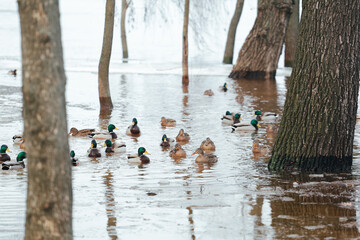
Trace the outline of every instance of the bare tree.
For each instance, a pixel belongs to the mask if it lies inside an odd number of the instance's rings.
[[[131,3],[131,0],[129,2],[126,0],[122,0],[122,4],[121,19],[121,39],[122,43],[123,57],[124,59],[128,58],[128,50],[126,34],[126,27],[125,29],[126,23],[126,13],[128,8]]]
[[[189,1],[191,0],[185,0],[184,16],[183,33],[183,49],[182,62],[183,76],[182,80],[183,84],[185,84],[189,82],[188,65],[188,35],[189,15]]]
[[[286,33],[285,42],[285,66],[289,67],[293,67],[294,66],[295,58],[296,45],[298,36],[299,20],[299,0],[294,0],[295,4],[293,7],[288,26]]]

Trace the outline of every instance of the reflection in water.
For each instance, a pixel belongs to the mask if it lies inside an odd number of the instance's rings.
[[[99,118],[99,127],[104,130],[107,130],[108,129],[108,125],[110,124],[111,115],[112,113],[112,109],[106,109],[108,110],[104,110],[100,111]]]
[[[188,211],[188,219],[190,226],[190,231],[192,239],[195,240],[196,238],[194,228],[193,213],[193,211],[191,207],[190,206],[186,208]]]
[[[117,235],[116,226],[117,219],[116,217],[115,206],[115,202],[113,184],[112,185],[113,178],[112,174],[109,169],[103,177],[104,179],[104,184],[106,188],[105,193],[105,198],[106,204],[105,202],[106,210],[106,214],[108,219],[107,224],[107,230],[109,237],[113,240],[118,239]]]

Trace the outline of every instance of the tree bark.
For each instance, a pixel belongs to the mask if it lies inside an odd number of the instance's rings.
[[[183,78],[182,80],[183,84],[187,84],[189,82],[188,65],[188,32],[189,14],[189,0],[185,0],[184,18],[183,33],[183,49],[182,64],[183,74]]]
[[[100,112],[107,112],[113,108],[110,92],[109,81],[108,76],[109,78],[109,67],[111,55],[113,35],[114,17],[115,4],[115,0],[106,0],[106,7],[103,42],[102,51],[99,63],[98,74],[98,85],[100,105]]]
[[[239,53],[237,62],[229,76],[230,78],[237,79],[245,78],[252,79],[274,79],[276,72],[278,62],[284,41],[286,30],[291,12],[292,4],[292,0],[260,0],[258,8],[258,15],[254,25]]]
[[[128,50],[126,34],[126,30],[125,26],[126,26],[125,22],[126,16],[126,12],[128,8],[131,3],[131,0],[128,3],[127,0],[122,0],[122,4],[121,21],[121,37],[123,53],[123,57],[124,59],[128,58]]]
[[[295,58],[296,45],[298,36],[299,26],[299,0],[294,0],[295,4],[293,7],[285,37],[285,66],[288,67],[292,67],[294,66]]]
[[[328,172],[347,171],[351,169],[352,161],[354,132],[355,128],[359,85],[359,44],[360,1],[354,0],[349,0],[339,5],[336,1],[308,1],[303,1],[303,9],[300,27],[299,41],[296,53],[296,64],[291,76],[285,104],[283,116],[269,165],[269,170],[282,171],[296,169],[308,172]]]
[[[65,91],[66,79],[64,71],[59,10],[58,1],[54,0],[29,1],[25,0],[18,0],[18,6],[20,17],[22,54],[23,104],[24,134],[28,151],[28,179],[27,202],[25,233],[25,239],[33,240],[44,239],[72,239],[72,195],[71,164],[69,153],[67,129]]]
[[[230,24],[229,28],[228,33],[225,50],[223,61],[223,63],[228,64],[232,64],[233,60],[233,56],[235,40],[236,32],[237,28],[241,15],[243,7],[244,1],[245,0],[237,0],[235,11]]]

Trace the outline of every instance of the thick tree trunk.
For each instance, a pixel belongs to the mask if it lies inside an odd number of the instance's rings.
[[[187,84],[189,82],[188,65],[188,32],[189,14],[189,0],[185,0],[184,18],[183,33],[183,49],[182,64],[183,74],[183,78],[182,80],[183,84]]]
[[[29,1],[25,0],[18,0],[21,28],[23,95],[24,134],[26,140],[28,163],[28,180],[27,201],[25,239],[33,240],[42,239],[72,239],[72,198],[71,165],[69,153],[67,130],[65,91],[66,80],[64,71],[58,1],[54,0]]]
[[[127,0],[122,0],[122,4],[121,21],[121,37],[123,53],[123,57],[124,59],[128,58],[128,50],[126,34],[126,30],[125,26],[126,26],[125,22],[126,16],[126,12],[131,2],[131,0],[128,4]]]
[[[239,53],[237,62],[229,76],[230,78],[237,79],[245,78],[252,79],[274,79],[285,36],[285,34],[292,8],[292,0],[260,0],[258,8],[258,15],[254,25]]]
[[[299,0],[294,0],[295,4],[293,7],[289,22],[286,33],[285,40],[285,66],[288,67],[292,67],[294,66],[295,58],[296,45],[298,36],[299,26]]]
[[[303,1],[303,8],[298,47],[296,53],[296,64],[291,76],[285,104],[283,116],[269,165],[269,169],[279,171],[296,169],[312,172],[333,172],[350,170],[352,163],[353,143],[356,118],[359,83],[359,42],[360,2],[356,0],[350,0],[339,4],[335,1],[308,1]]]
[[[113,36],[114,16],[115,4],[115,0],[106,0],[106,8],[104,30],[103,42],[102,51],[99,64],[98,73],[98,85],[100,105],[100,112],[107,112],[113,108],[110,92],[109,81],[108,76],[109,78],[109,67],[111,55],[112,44]]]
[[[235,11],[230,24],[229,28],[228,33],[225,50],[223,61],[223,63],[228,64],[232,64],[233,60],[233,56],[235,40],[236,32],[237,28],[241,15],[243,7],[244,1],[245,0],[237,0]]]

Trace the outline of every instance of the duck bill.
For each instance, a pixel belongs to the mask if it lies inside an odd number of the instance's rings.
[[[260,128],[261,127],[258,123],[257,126],[258,127]]]
[[[145,151],[146,154],[151,155],[149,152]]]
[[[132,125],[135,125],[135,122],[133,120]]]
[[[91,144],[90,148],[93,148],[93,144]]]
[[[243,120],[240,116],[240,120],[242,121]]]
[[[115,127],[115,130],[119,130],[119,129]]]
[[[104,144],[103,146],[106,147],[108,145]]]
[[[167,139],[165,137],[164,142],[167,142]]]
[[[10,153],[12,152],[7,148],[8,149],[6,151]]]

